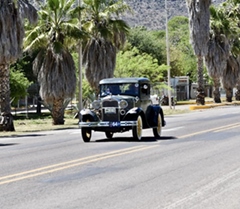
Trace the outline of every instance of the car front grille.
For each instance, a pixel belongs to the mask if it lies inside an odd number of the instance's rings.
[[[120,117],[118,105],[118,101],[114,100],[105,100],[107,101],[103,101],[102,106],[102,120],[104,121],[108,121],[112,122],[119,121],[120,119]]]
[[[114,100],[107,100],[102,102],[102,107],[118,107],[118,101]]]

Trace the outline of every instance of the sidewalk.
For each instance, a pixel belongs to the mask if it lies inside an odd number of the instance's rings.
[[[207,109],[217,107],[223,106],[236,105],[240,105],[240,101],[234,101],[230,103],[230,102],[215,103],[212,101],[206,101],[205,105],[196,105],[195,101],[190,101],[189,103],[189,101],[185,103],[178,104],[172,107],[172,109],[181,110],[194,110]],[[170,107],[168,106],[160,106],[164,109],[170,109]]]
[[[204,105],[195,105],[197,104],[193,105],[190,105],[189,108],[191,110],[205,109],[217,107],[224,106],[236,105],[240,105],[240,101],[234,101],[232,102],[226,102],[218,103],[210,102],[212,103],[207,103]]]

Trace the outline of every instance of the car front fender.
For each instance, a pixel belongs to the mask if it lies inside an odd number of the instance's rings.
[[[145,114],[146,114],[147,121],[150,127],[152,127],[157,126],[158,120],[157,122],[158,118],[158,112],[161,116],[163,124],[161,125],[165,126],[166,122],[165,124],[164,115],[162,109],[159,105],[149,105],[147,109]]]
[[[140,108],[136,107],[131,109],[126,113],[126,114],[124,118],[124,120],[137,120],[138,115],[142,114],[143,112],[144,111]]]
[[[143,111],[142,110],[142,109],[137,107],[131,109],[126,113],[129,114],[138,114]]]
[[[95,121],[99,121],[99,119],[96,113],[93,111],[89,109],[84,109],[80,111],[81,117],[81,121],[87,121],[85,120]]]

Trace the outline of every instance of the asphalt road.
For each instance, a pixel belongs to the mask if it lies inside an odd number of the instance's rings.
[[[76,129],[46,132],[29,133],[22,136],[0,138],[0,209],[7,209],[149,209],[203,209],[236,209],[240,208],[240,127],[240,107],[231,106],[195,111],[185,114],[166,116],[167,125],[164,129],[160,140],[155,140],[151,129],[144,131],[144,136],[141,142],[132,141],[130,132],[115,135],[114,140],[106,140],[104,134],[95,132],[90,143],[83,143],[80,137],[80,130]]]

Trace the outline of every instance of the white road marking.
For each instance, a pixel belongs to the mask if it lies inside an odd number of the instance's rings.
[[[198,198],[211,190],[217,188],[219,185],[224,183],[228,181],[238,175],[239,175],[240,171],[240,168],[237,169],[218,178],[211,182],[210,182],[195,192],[191,194],[190,194],[184,198],[180,199],[177,201],[171,204],[166,207],[164,207],[164,209],[181,208],[181,206],[190,201],[194,199]]]
[[[75,129],[77,130],[73,130],[69,131],[71,130],[68,131],[70,135],[79,134],[81,133],[81,129]]]
[[[185,127],[183,126],[181,127],[177,127],[169,129],[163,129],[164,133],[166,131],[173,131],[177,130],[182,129]]]

